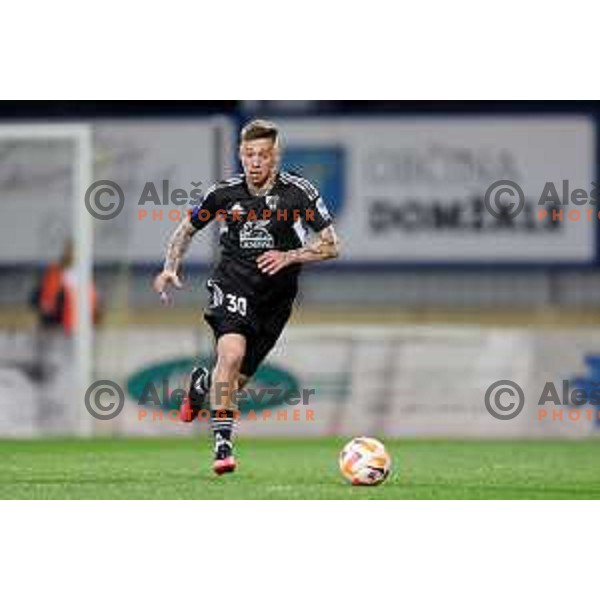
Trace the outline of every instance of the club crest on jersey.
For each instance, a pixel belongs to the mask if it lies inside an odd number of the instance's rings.
[[[266,199],[265,199],[267,207],[272,211],[276,210],[280,199],[278,195],[273,195],[271,196],[266,196]]]
[[[258,220],[256,221],[247,221],[240,230],[239,241],[240,239],[240,247],[244,249],[255,249],[274,248],[274,237],[268,232],[269,220]]]

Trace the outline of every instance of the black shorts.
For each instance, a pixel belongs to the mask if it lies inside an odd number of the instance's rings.
[[[230,270],[217,269],[205,283],[209,292],[209,305],[204,314],[205,319],[212,329],[216,340],[226,333],[237,333],[246,337],[246,353],[240,370],[243,375],[251,377],[274,346],[281,334],[291,314],[297,290],[296,277],[282,277],[274,276],[271,281],[264,279],[258,280],[254,277],[244,277]]]

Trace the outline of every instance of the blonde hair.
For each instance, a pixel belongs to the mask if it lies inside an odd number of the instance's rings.
[[[255,119],[246,124],[241,131],[241,142],[246,142],[259,139],[271,139],[275,145],[278,145],[279,139],[279,131],[276,125],[272,122],[260,119]]]

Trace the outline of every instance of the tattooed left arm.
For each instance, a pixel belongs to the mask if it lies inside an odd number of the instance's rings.
[[[332,259],[338,257],[340,252],[340,247],[339,240],[333,226],[331,225],[319,232],[318,238],[301,248],[285,252],[274,250],[268,251],[258,257],[257,262],[259,268],[264,274],[273,275],[289,265],[300,263],[320,261]]]

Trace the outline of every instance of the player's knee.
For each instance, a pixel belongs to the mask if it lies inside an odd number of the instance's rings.
[[[218,354],[217,364],[219,369],[225,370],[228,372],[240,373],[239,372],[243,359],[243,353],[239,351],[235,350],[224,350]]]

